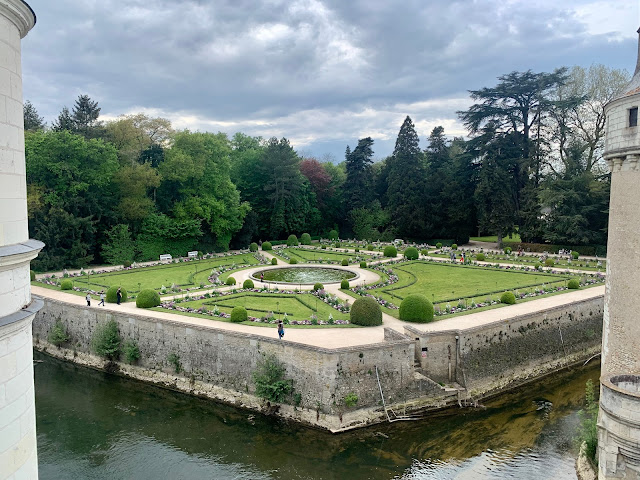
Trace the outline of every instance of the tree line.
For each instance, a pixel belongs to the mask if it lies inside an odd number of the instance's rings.
[[[408,115],[400,127],[392,155],[374,162],[375,140],[367,136],[346,148],[344,161],[337,164],[300,156],[285,137],[265,139],[246,135],[174,130],[168,120],[139,113],[101,122],[99,103],[81,94],[71,109],[63,107],[57,119],[48,128],[30,101],[24,103],[25,143],[30,236],[47,244],[33,266],[39,270],[153,259],[164,253],[183,255],[189,250],[216,251],[246,247],[251,241],[285,239],[290,233],[323,236],[335,229],[343,236],[372,241],[399,238],[418,241],[441,239],[464,243],[473,235],[497,235],[500,239],[517,231],[524,242],[548,242],[567,245],[605,245],[608,213],[609,175],[601,158],[604,138],[604,105],[628,82],[628,73],[598,65],[588,68],[558,69],[551,73],[513,72],[499,77],[496,86],[469,91],[474,102],[468,110],[457,112],[469,133],[468,138],[449,138],[441,125],[429,131],[426,149],[421,149],[417,129]]]

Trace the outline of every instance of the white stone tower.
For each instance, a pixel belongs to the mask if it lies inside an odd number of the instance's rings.
[[[32,302],[30,291],[30,261],[37,256],[44,244],[28,238],[21,68],[21,40],[35,24],[35,15],[29,6],[21,0],[0,0],[0,479],[38,479],[35,423],[35,404],[33,372],[31,323],[39,307],[38,302]]]
[[[640,191],[640,127],[638,123],[638,110],[640,106],[640,44],[639,40],[637,65],[632,80],[623,92],[605,106],[607,124],[604,156],[611,171],[611,186],[607,252],[608,256],[604,316],[600,410],[598,421],[598,454],[600,479],[640,479]]]

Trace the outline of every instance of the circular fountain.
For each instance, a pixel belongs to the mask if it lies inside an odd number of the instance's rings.
[[[312,285],[316,283],[330,284],[335,283],[339,283],[343,280],[354,280],[358,278],[359,274],[351,270],[333,267],[301,266],[286,266],[288,267],[265,268],[252,273],[250,277],[254,280],[271,283],[282,284]]]

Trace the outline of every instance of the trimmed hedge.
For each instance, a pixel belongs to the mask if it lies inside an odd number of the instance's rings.
[[[514,293],[509,291],[503,293],[500,298],[500,302],[504,304],[512,305],[516,303],[516,299]]]
[[[321,290],[325,288],[324,287],[322,283],[318,282],[314,284],[313,289],[315,291]]]
[[[392,258],[397,256],[397,251],[396,247],[392,246],[387,246],[384,248],[383,255],[386,257],[390,257]]]
[[[579,258],[579,252],[578,252],[574,250],[571,253],[573,259],[576,260]]]
[[[451,249],[453,250],[457,250],[458,246],[456,243],[454,243],[451,245]]]
[[[484,253],[479,253],[477,254],[476,255],[476,260],[479,261],[485,261],[485,257]]]
[[[225,284],[230,286],[235,285],[237,283],[235,278],[231,276],[230,276],[226,278]]]
[[[424,249],[420,252],[423,256],[427,256],[428,254],[428,250]]]
[[[341,248],[341,243],[337,242],[334,244],[334,248]]]
[[[345,279],[344,278],[341,282],[341,284],[340,288],[343,289],[349,289],[349,281]]]
[[[290,234],[287,240],[287,246],[298,246],[299,244],[297,236],[293,234]]]
[[[111,303],[117,303],[117,293],[118,287],[117,285],[109,288],[106,293],[106,302]],[[121,292],[122,296],[121,301],[122,303],[126,302],[127,298],[128,298],[128,294],[125,288],[121,288]]]
[[[367,250],[372,251],[373,251],[375,247],[374,246],[373,244],[368,244],[367,246]]]
[[[249,249],[251,252],[255,252],[258,251],[258,244],[254,242],[252,242],[249,247]]]
[[[61,291],[62,290],[72,290],[73,288],[73,281],[70,279],[63,279],[60,284]]]
[[[580,287],[580,283],[578,279],[570,279],[568,283],[568,288],[571,289],[579,289]]]
[[[505,249],[504,247],[504,252],[506,255],[510,255],[512,253],[512,249],[510,247],[506,247]]]
[[[440,249],[441,247],[442,249],[442,244],[441,242],[437,242],[436,244],[436,248]]]
[[[270,242],[263,242],[262,246],[262,250],[264,251],[268,251],[272,250],[272,243]]]
[[[298,260],[294,258],[292,258],[289,260],[289,264],[297,264],[298,262]]]
[[[343,259],[341,263],[342,266],[347,266],[349,265],[349,261],[347,259]]]
[[[278,262],[276,258],[272,258],[271,263],[273,265],[277,265]]]
[[[360,264],[360,268],[367,268],[367,264],[366,261],[361,261]]]
[[[555,264],[555,260],[552,258],[547,258],[544,263],[545,263],[545,266],[549,267],[553,267]]]
[[[330,230],[328,234],[328,238],[331,240],[335,240],[338,239],[338,232],[335,230]]]
[[[411,294],[402,300],[399,310],[399,318],[404,321],[420,323],[425,323],[433,321],[434,315],[434,308],[431,302],[422,294]]]
[[[243,283],[243,288],[246,289],[253,289],[254,287],[254,282],[250,279],[246,279]]]
[[[368,297],[363,297],[355,300],[350,311],[350,323],[363,326],[376,326],[382,324],[382,312],[380,306],[375,299]]]
[[[404,257],[409,260],[415,260],[419,258],[419,251],[414,247],[409,247],[405,250],[404,255]]]
[[[311,245],[311,241],[312,241],[311,237],[309,233],[304,233],[301,235],[300,242],[303,245]]]
[[[240,306],[237,306],[232,309],[230,320],[234,323],[240,323],[248,320],[248,315],[247,311],[244,307]]]
[[[136,308],[151,308],[160,305],[161,301],[160,296],[158,292],[152,289],[143,289],[136,298]]]
[[[513,243],[511,248],[522,248],[522,251],[538,253],[549,252],[558,253],[559,250],[570,250],[577,251],[579,255],[588,256],[593,256],[606,257],[607,251],[606,245],[585,245],[581,246],[571,245],[547,244],[525,243],[522,242],[518,243]]]

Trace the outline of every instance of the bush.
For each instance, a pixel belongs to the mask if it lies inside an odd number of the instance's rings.
[[[458,245],[454,243],[451,245],[451,249],[453,250],[457,250],[458,246]]]
[[[549,267],[553,267],[555,264],[555,262],[553,258],[547,258],[545,261],[545,266]]]
[[[399,316],[400,320],[411,322],[422,323],[432,322],[434,315],[434,308],[431,302],[422,294],[411,294],[404,298],[401,303],[399,310]]]
[[[568,283],[568,288],[571,289],[579,289],[580,287],[580,283],[578,279],[570,279]]]
[[[158,292],[152,289],[143,289],[138,295],[136,299],[136,308],[151,308],[160,305],[161,301]]]
[[[341,282],[341,284],[340,288],[343,289],[349,289],[349,281],[345,279],[344,278]]]
[[[243,307],[241,306],[237,306],[232,309],[230,320],[234,323],[240,323],[248,320],[248,315],[247,310]]]
[[[436,248],[438,249],[442,248],[442,244],[443,243],[439,242],[437,243],[436,244]]]
[[[179,355],[175,353],[172,353],[168,355],[167,360],[171,365],[173,365],[175,373],[177,374],[181,372],[182,368]]]
[[[361,261],[360,264],[360,268],[367,268],[367,264],[366,261]]]
[[[355,300],[350,311],[350,323],[363,326],[374,326],[382,324],[382,312],[380,306],[375,299],[368,297],[362,297]]]
[[[117,285],[109,288],[106,293],[106,301],[109,303],[117,303],[117,291],[119,287]],[[121,292],[122,296],[121,302],[126,302],[128,295],[128,294],[126,290],[127,289],[121,288]]]
[[[298,260],[294,258],[293,258],[289,260],[289,264],[292,264],[293,265],[298,263]]]
[[[485,255],[483,253],[479,253],[477,254],[476,255],[476,260],[479,261],[485,261]]]
[[[286,380],[284,376],[286,371],[284,365],[272,354],[265,354],[258,362],[256,369],[253,373],[253,379],[256,390],[256,395],[269,401],[280,403],[284,402],[291,393],[293,389],[292,380]]]
[[[313,289],[314,291],[323,290],[324,288],[323,284],[319,282],[318,282],[314,284]]]
[[[36,275],[34,271],[32,270],[30,270],[30,281],[35,281],[36,279]]]
[[[585,408],[578,413],[580,420],[578,442],[585,445],[585,454],[592,462],[597,463],[597,452],[598,440],[597,421],[599,406],[596,394],[597,391],[591,379],[586,382],[585,397]]]
[[[427,256],[428,254],[428,250],[424,249],[420,252],[423,256]]]
[[[237,283],[235,278],[231,276],[230,276],[226,278],[225,284],[229,286],[236,285],[236,283]]]
[[[136,362],[140,357],[140,353],[139,348],[137,344],[134,340],[130,340],[125,343],[124,348],[124,353],[127,363],[132,364]]]
[[[534,268],[537,270],[540,270],[542,266],[543,265],[539,262],[537,262],[534,264]]]
[[[572,258],[575,260],[577,260],[579,257],[579,252],[578,252],[574,250],[571,253]]]
[[[341,248],[341,243],[337,242],[334,244],[334,248]]]
[[[130,260],[127,260],[123,262],[123,266],[126,268],[127,268],[131,267],[132,263]]]
[[[330,240],[334,240],[338,239],[338,232],[334,229],[329,232],[328,237]]]
[[[409,260],[415,260],[419,258],[419,251],[414,247],[409,247],[405,250],[404,255],[404,257]]]
[[[72,290],[73,288],[73,281],[70,279],[63,279],[60,284],[61,291],[62,290]]]
[[[355,253],[359,253],[360,251],[360,249],[356,247],[355,249]]]
[[[254,252],[258,251],[258,244],[254,242],[252,242],[249,246],[249,250],[252,252]]]
[[[385,257],[396,257],[397,255],[397,251],[396,247],[392,246],[386,246],[384,249],[383,253]]]
[[[311,245],[311,237],[309,233],[304,233],[301,235],[300,242],[303,245]]]
[[[92,348],[96,354],[110,360],[116,360],[120,357],[121,343],[121,338],[118,329],[118,324],[113,320],[110,321],[96,328],[91,341]]]
[[[373,244],[368,244],[367,246],[367,250],[372,251],[373,251],[375,247],[374,246]]]
[[[277,265],[278,262],[276,258],[272,258],[271,263],[273,265]]]
[[[344,402],[345,406],[350,407],[354,407],[357,403],[359,399],[356,393],[351,392],[344,397]]]
[[[510,247],[506,247],[505,249],[504,247],[504,252],[506,255],[510,255],[512,253],[512,249]]]
[[[287,240],[287,246],[298,246],[299,244],[297,236],[293,234],[290,234]]]
[[[62,320],[56,320],[49,333],[48,337],[48,341],[52,344],[58,347],[67,342],[69,339],[66,329],[61,321]]]
[[[341,263],[342,266],[348,266],[349,264],[349,263],[348,259],[343,259]]]
[[[264,251],[268,251],[272,250],[272,244],[269,242],[264,242],[262,245],[262,250]]]
[[[327,247],[326,245],[322,245],[321,247],[324,251],[325,249],[326,251]]]
[[[501,303],[505,304],[512,305],[516,303],[516,299],[514,293],[509,291],[510,292],[505,292],[501,295],[500,300]]]
[[[246,279],[243,283],[243,288],[246,289],[253,289],[254,287],[254,282],[250,279]]]

